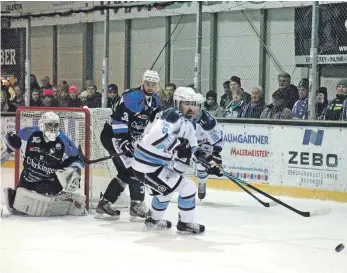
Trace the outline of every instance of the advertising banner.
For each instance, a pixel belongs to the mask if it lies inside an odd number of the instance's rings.
[[[342,192],[347,192],[347,182],[345,178],[347,177],[347,128],[343,127],[317,127],[272,125],[256,124],[246,124],[220,123],[223,127],[223,138],[225,142],[224,148],[222,152],[224,170],[248,182],[278,186],[288,186],[327,190]]]
[[[347,3],[334,4],[320,5],[319,9],[320,13],[319,12],[318,41],[319,41],[318,48],[318,64],[340,64],[347,63]],[[312,6],[295,8],[295,57],[297,65],[310,65],[310,60],[311,34],[312,28]]]
[[[347,183],[345,179],[347,175],[347,132],[346,128],[330,128],[286,126],[286,127],[274,126],[272,130],[272,146],[274,150],[273,163],[272,171],[275,179],[271,179],[271,183],[277,185],[295,186],[347,192]]]
[[[233,175],[248,182],[251,182],[267,184],[269,183],[269,176],[272,171],[271,160],[271,130],[269,130],[268,126],[252,124],[251,126],[247,126],[239,124],[226,123],[222,124],[223,130],[224,148],[222,152],[223,163],[225,170],[229,172]]]

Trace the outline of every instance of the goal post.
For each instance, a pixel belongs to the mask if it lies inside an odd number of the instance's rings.
[[[16,129],[17,131],[25,127],[32,126],[38,126],[38,122],[44,112],[52,111],[58,115],[60,119],[59,130],[63,132],[77,147],[80,145],[85,156],[89,159],[95,159],[107,156],[109,155],[102,145],[100,139],[100,134],[106,121],[110,119],[111,109],[107,108],[80,108],[58,107],[18,107],[16,114]],[[87,208],[95,208],[99,200],[100,192],[104,193],[110,181],[117,175],[117,171],[111,159],[90,165],[86,164],[82,172],[81,187],[86,196],[86,202]],[[21,170],[22,172],[23,155],[21,150],[17,150],[15,154],[15,186],[19,181]],[[127,195],[123,193],[115,205],[116,208],[125,209],[129,206],[130,201]]]

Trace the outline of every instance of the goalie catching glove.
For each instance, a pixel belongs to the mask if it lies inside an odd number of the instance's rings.
[[[71,167],[66,167],[66,168],[58,170],[56,172],[57,177],[60,183],[63,188],[63,191],[68,192],[74,192],[79,188],[81,177],[81,173],[80,169]]]

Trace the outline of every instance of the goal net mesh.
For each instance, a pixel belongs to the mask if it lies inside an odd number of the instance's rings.
[[[60,130],[68,136],[77,147],[81,146],[83,153],[90,159],[96,159],[109,156],[108,152],[105,150],[100,141],[100,134],[106,121],[110,119],[111,109],[107,108],[97,108],[93,109],[79,108],[52,108],[42,107],[38,108],[28,107],[24,107],[17,110],[16,121],[16,128],[17,130],[30,126],[37,126],[42,114],[48,111],[53,111],[60,117]],[[95,208],[100,198],[100,193],[104,193],[111,179],[117,175],[117,171],[111,159],[86,166],[82,173],[81,185],[81,189],[86,195],[89,202],[89,208]],[[21,151],[16,154],[15,183],[16,185],[18,182],[19,177],[22,167],[24,153]],[[126,192],[124,192],[114,206],[120,209],[124,209],[128,208],[130,201]]]

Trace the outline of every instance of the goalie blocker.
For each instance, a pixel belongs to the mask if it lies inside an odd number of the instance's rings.
[[[18,212],[33,216],[85,215],[85,195],[74,192],[79,188],[81,176],[81,170],[84,166],[79,157],[78,150],[68,137],[62,132],[58,131],[60,121],[58,115],[52,112],[45,112],[39,121],[39,128],[34,126],[24,128],[16,132],[12,132],[8,133],[5,139],[7,148],[6,153],[11,153],[20,148],[24,154],[24,168],[21,174],[18,185],[16,190],[9,188],[5,188],[6,201],[7,207],[10,213],[14,213]],[[9,157],[1,155],[1,164]]]

